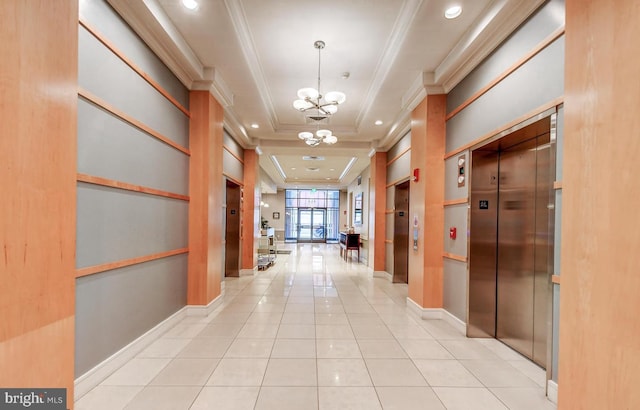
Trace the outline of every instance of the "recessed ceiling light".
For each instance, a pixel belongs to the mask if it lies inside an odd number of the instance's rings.
[[[462,11],[462,7],[458,5],[454,5],[456,6],[449,7],[445,12],[445,17],[448,19],[452,19],[456,18],[461,15]]]
[[[291,170],[296,170],[296,168],[295,167],[291,167]]]
[[[259,125],[255,123],[253,123],[252,125],[251,123],[251,128],[256,129],[260,128],[259,127]]]
[[[195,0],[182,0],[182,3],[184,7],[190,10],[194,10],[198,8],[198,2]]]
[[[384,122],[380,120],[376,120],[374,124],[379,126],[380,125],[384,124],[382,123]]]
[[[335,171],[335,169],[334,168],[330,168],[330,171]]]

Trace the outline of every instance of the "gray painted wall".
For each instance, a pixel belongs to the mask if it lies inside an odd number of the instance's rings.
[[[80,278],[76,282],[76,357],[75,368],[76,376],[81,375],[103,360],[107,358],[168,317],[186,304],[186,282],[184,278],[186,274],[187,254],[182,254]]]
[[[467,269],[467,263],[445,258],[443,264],[443,282],[444,286],[443,299],[444,309],[464,322],[467,323],[467,312],[466,303],[461,305],[460,300],[467,301],[467,280],[468,276]]]
[[[467,255],[467,235],[468,209],[468,204],[464,203],[445,207],[444,223],[445,231],[443,232],[444,240],[444,252],[466,257]],[[454,226],[457,230],[457,234],[456,239],[451,239],[449,233],[449,229]]]
[[[75,375],[80,376],[167,318],[186,304],[187,268],[187,254],[182,254],[81,277],[76,280],[76,346]],[[188,247],[188,201],[78,182],[77,195],[77,226],[76,267],[86,267]],[[189,156],[152,137],[80,97],[78,107],[78,171],[86,174],[184,195],[188,194]],[[83,28],[79,27],[79,82],[80,87],[188,149],[189,118]],[[104,0],[93,0],[80,2],[80,17],[105,37],[188,109],[188,91],[132,31]]]
[[[458,161],[461,156],[465,156],[465,171],[470,171],[469,162],[470,155],[468,149],[458,154],[445,160],[445,200],[451,200],[468,198],[469,194],[469,182],[467,177],[464,187],[458,187],[458,183],[457,179],[459,170],[458,165]]]
[[[564,92],[564,36],[562,36],[510,75],[447,122],[446,152],[452,151],[511,122],[529,112],[562,96]],[[496,77],[556,30],[564,25],[564,0],[552,0],[547,2],[482,63],[450,92],[447,97],[448,113]],[[467,263],[444,259],[444,308],[457,317],[466,321],[468,299],[466,294],[468,283]],[[463,256],[467,256],[467,226],[468,204],[445,207],[445,251]],[[465,188],[457,188],[457,161],[459,154],[445,161],[445,200],[468,198],[468,182]],[[557,180],[561,180],[563,111],[560,107],[558,114],[557,167]],[[557,312],[558,292],[554,290],[554,323],[552,368],[557,369]],[[561,192],[556,192],[556,269],[557,273],[560,240],[559,234],[561,201]],[[447,235],[450,226],[458,227],[458,239],[452,242]],[[468,165],[470,155],[468,149],[465,153]],[[467,165],[467,177],[473,178]],[[557,381],[557,374],[553,371],[553,378]]]

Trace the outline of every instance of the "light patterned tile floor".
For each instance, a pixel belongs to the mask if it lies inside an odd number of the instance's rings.
[[[436,409],[493,410],[556,409],[544,396],[544,371],[504,345],[494,339],[469,339],[443,320],[421,320],[406,306],[407,286],[371,277],[366,266],[339,258],[337,245],[286,245],[294,251],[289,255],[279,255],[275,265],[250,277],[226,278],[224,302],[211,316],[186,318],[76,402],[76,410],[108,410],[131,409],[141,410],[256,409]]]

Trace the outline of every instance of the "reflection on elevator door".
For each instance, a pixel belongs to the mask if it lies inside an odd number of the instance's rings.
[[[409,240],[409,180],[395,186],[395,196],[394,205],[395,209],[394,224],[394,237],[393,241],[394,255],[394,265],[392,283],[408,283],[408,262]]]
[[[469,337],[495,337],[540,365],[546,368],[547,352],[547,324],[550,293],[548,268],[553,249],[552,218],[550,208],[552,185],[551,166],[552,162],[550,144],[550,119],[545,118],[472,153],[469,279],[469,313],[467,333]]]

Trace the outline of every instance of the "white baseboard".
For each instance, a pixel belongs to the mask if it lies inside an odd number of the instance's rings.
[[[467,331],[466,327],[466,323],[446,310],[442,308],[443,315],[442,319],[448,323],[457,330],[465,336]]]
[[[422,312],[423,308],[411,299],[408,296],[406,300],[407,306],[412,312],[416,314],[421,318],[422,318]]]
[[[206,306],[196,305],[190,305],[186,306],[186,312],[187,316],[206,316],[213,312],[217,308],[219,307],[222,302],[224,294],[222,293],[218,296],[207,305]]]
[[[391,282],[392,280],[392,275],[389,273],[385,271],[374,271],[373,273],[373,277],[384,278]]]
[[[105,360],[76,379],[74,383],[74,399],[77,400],[99,384],[114,372],[136,356],[139,353],[187,316],[188,307],[186,306],[181,309],[133,341]]]
[[[78,400],[108,377],[114,372],[132,359],[143,350],[186,317],[189,316],[205,316],[210,314],[221,305],[225,294],[223,292],[206,306],[187,305],[151,329],[123,348],[76,379],[74,383],[74,400]]]
[[[466,334],[466,323],[461,320],[443,308],[423,308],[407,296],[407,305],[411,311],[417,314],[420,318],[428,320],[433,320],[433,319],[445,321],[463,334]]]
[[[547,383],[547,399],[557,405],[558,403],[558,384],[552,380],[548,380]]]
[[[254,276],[258,269],[259,268],[255,267],[252,269],[242,269],[239,271],[239,275],[240,277],[247,276]]]

